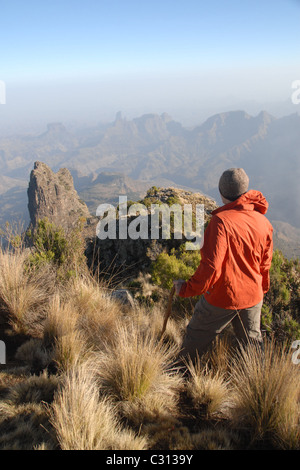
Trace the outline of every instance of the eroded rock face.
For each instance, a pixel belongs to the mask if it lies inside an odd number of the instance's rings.
[[[130,276],[139,272],[146,272],[162,251],[168,252],[173,248],[177,251],[185,242],[185,236],[180,239],[175,239],[171,232],[170,239],[161,237],[153,238],[151,234],[151,204],[165,204],[170,207],[174,204],[178,204],[183,207],[186,203],[195,208],[198,203],[204,205],[204,223],[208,222],[211,212],[218,207],[216,202],[210,198],[200,193],[194,193],[180,189],[172,188],[156,188],[154,187],[149,189],[145,198],[139,202],[143,204],[147,207],[149,212],[145,216],[147,220],[148,234],[145,238],[132,239],[129,235],[122,240],[119,235],[120,225],[120,220],[116,219],[116,236],[112,238],[109,237],[102,239],[96,236],[96,226],[94,235],[89,241],[86,252],[88,263],[93,269],[101,274],[110,274],[115,280],[122,277]],[[127,231],[127,235],[129,226],[134,220],[136,216],[126,216]],[[160,236],[162,226],[160,222]]]
[[[44,163],[39,162],[35,162],[34,167],[31,173],[28,191],[28,206],[32,227],[36,227],[39,219],[47,218],[51,222],[66,229],[70,229],[75,226],[80,218],[89,218],[90,214],[86,205],[79,197],[74,187],[73,179],[68,169],[64,168],[55,173]]]
[[[46,218],[57,226],[69,230],[76,226],[82,217],[86,220],[82,228],[82,235],[85,240],[87,264],[95,273],[100,275],[107,274],[117,278],[129,276],[133,273],[147,271],[152,263],[162,251],[168,252],[173,248],[177,249],[184,243],[184,239],[177,239],[171,234],[170,238],[162,237],[162,222],[159,222],[160,235],[156,238],[152,236],[152,227],[151,210],[152,204],[164,204],[170,207],[174,204],[182,206],[188,204],[194,207],[198,204],[204,204],[204,222],[208,221],[211,211],[217,207],[216,202],[202,194],[174,188],[159,188],[153,187],[148,190],[145,198],[140,201],[147,209],[147,237],[130,238],[128,230],[131,224],[135,222],[136,216],[127,214],[125,220],[128,236],[124,238],[120,236],[120,219],[116,210],[116,233],[114,237],[106,237],[102,239],[98,236],[97,227],[100,217],[94,217],[90,214],[86,204],[80,199],[73,185],[73,179],[69,171],[64,168],[55,173],[44,163],[36,162],[31,173],[28,191],[28,206],[31,219],[32,228],[36,227],[39,219]]]

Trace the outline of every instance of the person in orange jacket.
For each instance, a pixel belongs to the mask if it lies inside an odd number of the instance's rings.
[[[269,289],[270,284],[269,271],[271,265],[273,249],[273,229],[271,224],[265,216],[268,208],[268,203],[260,191],[248,190],[249,179],[243,168],[230,168],[223,173],[219,181],[219,190],[224,205],[218,208],[212,212],[212,217],[204,233],[204,241],[201,250],[201,261],[196,271],[188,281],[178,280],[174,282],[176,294],[181,297],[201,296],[195,307],[193,315],[187,327],[185,338],[183,342],[181,356],[189,355],[192,359],[206,351],[220,332],[231,322],[238,340],[242,342],[255,341],[262,345],[262,340],[260,324],[263,296]]]

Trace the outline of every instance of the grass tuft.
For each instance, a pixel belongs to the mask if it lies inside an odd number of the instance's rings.
[[[292,363],[291,356],[285,346],[276,345],[274,341],[266,342],[264,354],[255,346],[251,346],[241,349],[240,355],[235,357],[232,367],[232,382],[234,389],[234,403],[233,414],[234,422],[247,426],[250,430],[254,441],[266,439],[283,448],[299,448],[300,431],[299,426],[300,371],[299,366]]]

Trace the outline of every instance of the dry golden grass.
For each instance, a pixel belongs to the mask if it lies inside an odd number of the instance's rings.
[[[51,350],[52,359],[59,370],[66,370],[80,359],[84,360],[87,350],[83,335],[78,331],[76,327],[78,319],[78,313],[70,302],[66,301],[62,301],[60,296],[57,292],[50,303],[48,314],[45,322],[43,340],[45,347]]]
[[[0,450],[33,450],[40,447],[45,449],[54,450],[56,446],[56,439],[52,432],[47,409],[43,403],[29,403],[17,405],[0,402]]]
[[[107,346],[113,340],[115,328],[117,324],[123,318],[123,313],[118,302],[108,295],[107,290],[103,288],[91,278],[85,277],[75,279],[71,282],[69,291],[70,295],[70,301],[74,310],[78,313],[77,322],[77,327],[84,335],[89,346],[98,350]]]
[[[151,331],[147,332],[141,332],[133,322],[131,325],[121,325],[116,327],[114,342],[113,346],[106,352],[101,353],[97,359],[98,369],[98,375],[101,386],[105,391],[117,400],[122,400],[129,401],[141,398],[152,391],[163,393],[168,389],[168,395],[171,395],[172,388],[177,389],[179,382],[179,376],[175,372],[171,370],[173,361],[176,354],[177,350],[174,346],[170,346],[158,341],[156,336]]]
[[[75,331],[78,318],[78,313],[73,307],[72,303],[67,301],[63,300],[59,292],[56,292],[49,303],[48,308],[47,316],[45,322],[43,332],[43,340],[46,346],[53,345],[60,338]]]
[[[229,427],[229,429],[205,429],[198,433],[193,434],[191,437],[191,443],[192,449],[199,450],[234,450],[238,449],[239,440],[239,436],[235,433],[232,432]]]
[[[65,375],[63,386],[57,394],[50,410],[51,418],[50,420],[55,430],[60,446],[61,450],[109,450],[113,449],[124,450],[141,450],[146,449],[146,440],[137,436],[131,431],[122,427],[117,419],[113,406],[107,399],[101,399],[99,396],[99,390],[95,379],[92,372],[87,364],[81,364],[69,370]]]
[[[233,349],[232,341],[232,337],[226,330],[223,335],[216,338],[210,351],[201,357],[201,363],[205,365],[208,364],[210,369],[216,373],[221,374],[227,377],[230,372]]]
[[[151,331],[153,335],[158,341],[161,337],[161,334],[166,311],[161,304],[159,304],[152,307],[139,306],[132,315],[138,328],[142,331],[148,332]],[[185,330],[186,322],[185,320],[176,320],[172,317],[168,319],[165,332],[163,336],[163,341],[172,345],[179,350],[182,343],[182,338]]]
[[[53,360],[59,372],[68,371],[74,364],[84,362],[89,355],[89,350],[86,345],[84,337],[80,332],[75,330],[58,338],[56,342],[53,356]]]
[[[52,402],[54,391],[57,387],[58,383],[58,377],[53,377],[49,378],[46,373],[39,377],[34,376],[30,377],[27,370],[27,375],[17,370],[10,370],[15,380],[11,380],[8,389],[0,402],[0,450],[32,450],[40,446],[49,449],[53,449],[56,441],[55,436],[51,432],[51,426],[49,422],[48,413],[44,403],[47,401]]]
[[[38,269],[29,269],[26,264],[28,254],[25,250],[14,252],[0,250],[0,293],[1,315],[6,317],[14,332],[21,334],[29,334],[33,336],[39,336],[43,328],[43,322],[45,318],[48,298],[52,295],[55,282],[54,275],[49,266]]]
[[[57,388],[59,384],[59,377],[55,375],[49,376],[45,370],[41,375],[37,376],[36,375],[30,376],[25,380],[17,382],[15,385],[10,387],[7,393],[6,398],[6,402],[12,405],[21,405],[27,403],[36,403],[38,404],[42,402],[51,403],[53,399],[54,393]]]
[[[30,375],[30,369],[26,366],[21,366],[19,367],[6,367],[6,369],[0,371],[0,395],[1,395],[7,391],[7,389],[17,383],[25,381]]]
[[[208,417],[210,417],[223,414],[230,407],[231,401],[230,385],[229,381],[222,372],[222,370],[214,372],[213,370],[208,368],[207,363],[205,366],[201,366],[199,358],[194,363],[190,361],[186,364],[190,375],[187,381],[186,390],[187,395],[191,400],[194,408],[205,414]]]
[[[94,350],[98,351],[108,347],[109,343],[114,339],[116,326],[122,317],[119,304],[105,293],[92,279],[84,278],[72,279],[68,286],[67,292],[63,297],[59,291],[54,295],[49,307],[48,313],[44,327],[44,344],[48,347],[54,347],[53,359],[56,363],[59,369],[66,370],[71,367],[73,363],[85,360],[88,356],[90,351]]]
[[[300,431],[299,427],[300,411],[300,367],[292,363],[291,356],[285,347],[277,345],[272,341],[266,343],[263,357],[260,349],[254,346],[243,348],[232,364],[232,384],[234,388],[234,397],[233,418],[236,423],[242,424],[250,429],[254,439],[270,438],[278,446],[285,448],[299,448]]]
[[[40,370],[44,370],[52,360],[52,351],[47,350],[44,345],[43,340],[38,338],[32,338],[22,344],[17,350],[15,356],[16,360],[24,362],[27,366],[31,368],[37,368]]]
[[[23,361],[24,367],[17,373],[0,371],[0,449],[103,449],[107,450],[160,449],[237,449],[264,445],[274,448],[299,449],[300,428],[299,423],[300,367],[292,363],[290,351],[272,342],[266,342],[264,358],[254,347],[241,348],[236,354],[226,338],[216,341],[212,352],[194,363],[186,363],[187,374],[183,375],[176,362],[185,330],[186,320],[178,315],[170,318],[164,336],[159,340],[166,306],[164,301],[149,305],[138,305],[133,309],[123,306],[110,295],[110,290],[82,272],[61,285],[47,266],[31,271],[26,266],[26,251],[6,252],[0,250],[0,312],[12,329],[12,334],[25,333],[32,337],[17,350],[16,359]],[[143,276],[139,278],[145,293],[152,294],[149,279]],[[31,375],[36,366],[39,375]]]
[[[110,348],[95,355],[93,359],[93,367],[97,377],[102,396],[108,396],[117,404],[118,413],[130,423],[134,429],[139,429],[142,424],[154,421],[158,422],[173,421],[178,412],[178,404],[182,383],[182,378],[174,367],[174,360],[176,356],[177,348],[159,341],[151,331],[140,331],[135,323],[128,322],[124,325],[119,325],[116,330],[114,343]]]

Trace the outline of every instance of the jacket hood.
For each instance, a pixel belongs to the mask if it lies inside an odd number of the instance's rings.
[[[249,190],[238,198],[238,199],[232,202],[218,208],[212,212],[213,215],[226,210],[236,209],[237,210],[246,210],[250,211],[254,210],[263,214],[266,214],[269,205],[267,201],[263,195],[260,191],[253,190]]]

